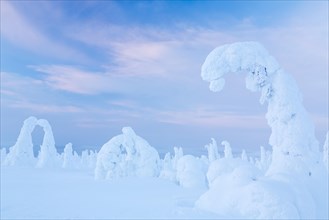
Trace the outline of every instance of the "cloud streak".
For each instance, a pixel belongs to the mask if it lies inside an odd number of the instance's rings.
[[[65,42],[52,39],[41,31],[39,28],[29,21],[29,19],[19,12],[10,1],[1,1],[1,35],[2,37],[15,45],[33,52],[37,54],[42,55],[49,57],[53,57],[60,58],[61,60],[65,59],[85,61],[90,60],[87,56],[75,49],[71,47],[67,46]]]
[[[29,66],[34,70],[44,74],[43,80],[46,84],[52,88],[56,89],[80,94],[91,95],[112,91],[113,89],[113,82],[110,75],[106,73],[86,71],[73,66],[57,65],[43,65],[39,66]]]

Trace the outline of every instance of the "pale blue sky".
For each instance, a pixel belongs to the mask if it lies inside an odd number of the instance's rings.
[[[107,1],[1,1],[1,146],[10,146],[14,144],[24,119],[31,115],[49,120],[52,125],[57,146],[71,142],[77,147],[91,146],[96,150],[113,136],[119,134],[122,127],[128,125],[158,149],[168,151],[174,146],[181,146],[188,152],[201,151],[213,136],[217,141],[228,140],[235,149],[257,150],[261,144],[268,148],[269,129],[265,119],[266,107],[259,104],[259,94],[250,92],[245,89],[243,78],[232,76],[228,79],[226,88],[220,93],[209,92],[208,83],[202,81],[200,75],[201,65],[210,51],[220,45],[237,41],[260,41],[286,70],[295,77],[304,96],[304,102],[316,126],[316,134],[321,144],[328,129],[328,1],[322,1],[264,1]]]

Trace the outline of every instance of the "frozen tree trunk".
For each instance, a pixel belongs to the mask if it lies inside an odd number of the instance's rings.
[[[303,106],[301,95],[297,86],[292,77],[284,72],[273,57],[271,57],[261,44],[254,42],[241,42],[222,46],[215,49],[208,55],[202,67],[202,71],[201,75],[203,79],[210,82],[210,90],[215,91],[219,91],[223,89],[225,82],[223,76],[228,73],[238,72],[243,73],[247,70],[246,87],[252,91],[261,91],[260,103],[268,102],[268,110],[266,118],[272,131],[269,142],[273,149],[272,161],[266,175],[271,175],[281,173],[297,172],[308,176],[312,173],[311,169],[319,160],[319,146],[314,134],[314,128],[309,116]]]

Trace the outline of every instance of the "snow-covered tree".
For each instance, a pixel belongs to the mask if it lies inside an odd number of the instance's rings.
[[[231,158],[229,159],[233,158],[232,149],[229,142],[227,141],[222,141],[222,143],[220,144],[224,145],[224,152],[225,158]]]
[[[301,95],[294,79],[283,70],[272,56],[265,50],[263,46],[256,42],[240,42],[221,46],[213,50],[206,59],[202,67],[202,71],[201,75],[204,81],[210,81],[210,90],[215,91],[219,91],[223,89],[225,82],[224,75],[228,73],[233,73],[237,72],[242,73],[247,72],[246,83],[246,87],[252,91],[261,91],[260,103],[268,102],[268,110],[266,116],[268,123],[272,130],[269,142],[273,149],[273,159],[270,167],[268,171],[268,175],[277,173],[294,171],[308,175],[311,171],[312,164],[317,164],[319,153],[319,146],[314,134],[314,128],[310,118],[303,106]]]
[[[202,195],[196,203],[197,207],[218,213],[235,213],[242,217],[247,216],[256,219],[266,219],[270,218],[281,219],[328,219],[328,175],[320,161],[320,154],[318,142],[315,137],[313,124],[302,104],[301,95],[294,79],[281,68],[273,57],[269,55],[261,44],[254,42],[241,42],[222,46],[215,49],[210,53],[203,64],[201,76],[205,80],[210,82],[210,88],[213,92],[222,90],[225,84],[224,75],[228,73],[247,73],[246,86],[250,91],[261,91],[260,103],[268,102],[268,110],[266,116],[267,121],[272,131],[269,142],[272,147],[272,160],[269,168],[262,178],[258,180],[259,169],[254,169],[251,158],[249,164],[241,160],[242,166],[233,166],[233,170],[224,170],[220,163],[238,161],[236,157],[232,160],[221,159],[210,165],[207,175],[210,187],[208,191]],[[266,153],[263,149],[261,158],[267,158]]]
[[[184,187],[189,188],[205,188],[206,186],[206,167],[202,160],[191,155],[184,155],[178,160],[177,165],[177,172],[176,177],[179,184]]]
[[[244,161],[248,161],[248,157],[246,152],[245,149],[243,149],[241,155],[241,159]]]
[[[168,153],[166,153],[164,158],[163,161],[162,169],[159,177],[162,178],[167,179],[172,181],[176,181],[176,170],[173,165],[173,160],[169,151]]]
[[[220,153],[219,155],[217,144],[215,139],[213,138],[211,138],[211,140],[212,142],[206,145],[205,146],[206,150],[207,148],[208,153],[208,157],[209,163],[210,163],[220,158]]]
[[[54,136],[50,125],[48,121],[44,119],[38,119],[32,116],[27,118],[24,122],[17,140],[14,146],[11,147],[8,155],[5,160],[5,165],[14,165],[27,166],[35,165],[36,160],[35,159],[33,152],[32,133],[36,126],[38,125],[43,128],[44,134],[42,145],[40,146],[40,150],[36,166],[39,167],[46,167],[44,166],[56,167],[60,166],[60,158],[56,150]]]
[[[38,125],[42,127],[44,131],[44,135],[42,144],[40,147],[40,151],[38,157],[38,161],[36,166],[40,168],[45,167],[59,167],[60,165],[60,159],[55,146],[55,142],[53,134],[52,129],[48,121],[44,119],[39,119],[37,122]]]
[[[35,160],[33,152],[33,147],[32,138],[31,134],[35,127],[38,121],[35,117],[32,116],[26,119],[25,119],[22,127],[20,131],[20,133],[14,146],[12,146],[9,150],[9,152],[5,160],[5,165],[10,165],[10,166],[14,165],[23,166],[30,166],[35,164]]]
[[[135,134],[132,128],[128,127],[124,127],[122,130],[122,134],[114,137],[109,141],[103,145],[101,149],[97,155],[97,159],[95,171],[95,179],[111,178],[123,176],[128,176],[132,175],[141,176],[147,176],[151,177],[159,175],[159,169],[160,161],[158,153],[154,148],[150,146],[148,142],[139,136]]]
[[[183,152],[183,148],[181,147],[174,147],[174,156],[172,160],[173,168],[176,169],[177,167],[177,163],[180,158],[183,157],[184,153]]]
[[[63,162],[62,167],[65,168],[73,168],[75,167],[74,163],[74,159],[73,152],[72,143],[69,143],[65,145],[63,153]]]
[[[262,145],[260,148],[260,160],[256,160],[256,165],[255,163],[256,167],[257,167],[261,170],[266,171],[270,165],[271,161],[271,155],[269,151],[268,153]]]

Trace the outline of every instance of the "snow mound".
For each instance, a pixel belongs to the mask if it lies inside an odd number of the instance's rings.
[[[135,134],[132,128],[128,127],[124,127],[121,134],[114,137],[102,146],[102,147],[97,155],[97,159],[95,171],[95,179],[113,178],[118,177],[130,176],[153,177],[158,176],[159,172],[159,167],[160,161],[158,153],[154,148],[150,146],[148,142],[139,136]]]
[[[233,218],[244,219],[299,219],[300,217],[298,210],[294,204],[294,196],[287,188],[286,184],[278,181],[269,183],[265,180],[259,181],[253,181],[245,176],[245,170],[236,169],[234,172],[222,175],[220,178],[217,178],[211,187],[206,193],[202,195],[196,203],[197,207],[207,211],[216,212],[214,213],[230,216]],[[245,179],[242,183],[241,179]]]

